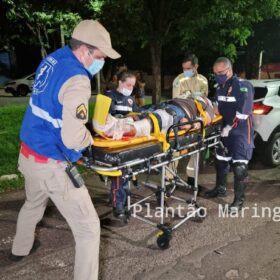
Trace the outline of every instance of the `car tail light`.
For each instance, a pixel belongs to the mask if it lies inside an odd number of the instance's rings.
[[[255,104],[254,102],[253,110],[253,114],[258,115],[267,115],[273,108],[274,107],[265,105],[261,102],[256,102]]]

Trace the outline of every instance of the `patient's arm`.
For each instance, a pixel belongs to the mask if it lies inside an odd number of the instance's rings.
[[[134,121],[132,117],[122,118],[117,118],[113,116],[110,114],[108,114],[106,121],[107,122],[103,125],[99,124],[95,122],[94,124],[94,128],[97,133],[102,136],[103,136],[117,140],[122,139],[123,136],[135,137],[140,136],[148,136],[150,135],[152,126],[149,120],[145,118],[141,120],[135,121]]]
[[[188,130],[192,128],[193,127],[189,124],[186,124],[181,126],[180,125],[180,129]],[[180,121],[180,123],[184,123],[188,122],[188,119],[184,118],[183,117]]]
[[[183,129],[188,130],[192,128],[197,129],[199,129],[201,127],[201,123],[199,122],[194,122],[193,125],[188,124],[180,126],[180,129]],[[210,125],[212,121],[212,119],[210,115],[207,111],[205,111],[206,121],[206,125]],[[182,118],[180,121],[180,123],[188,122],[189,121],[185,118]]]
[[[188,130],[192,128],[197,129],[199,129],[201,126],[200,122],[195,122],[191,125],[192,124],[187,124],[180,126],[180,129]],[[188,119],[184,118],[183,117],[180,121],[180,123],[183,123],[188,122]]]

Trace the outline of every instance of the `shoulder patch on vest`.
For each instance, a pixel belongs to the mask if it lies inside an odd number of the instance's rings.
[[[245,92],[243,93],[248,92],[248,88],[246,87],[241,87],[240,90],[240,92]]]
[[[86,107],[84,103],[80,104],[76,109],[76,116],[78,119],[85,120],[87,117],[87,111]]]

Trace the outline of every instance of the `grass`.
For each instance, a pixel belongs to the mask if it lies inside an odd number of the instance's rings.
[[[0,180],[0,193],[7,190],[16,189],[22,188],[24,184],[24,180],[17,168],[18,164],[18,159],[20,144],[20,130],[22,122],[27,105],[8,105],[0,108],[0,163],[0,176],[5,175],[12,174],[16,174],[19,176],[18,179],[6,180]],[[89,110],[90,120],[93,113],[93,105],[90,103]],[[80,172],[85,172],[85,168],[79,167]]]
[[[2,193],[8,191],[22,189],[24,185],[24,178],[21,176],[20,175],[18,179],[5,180],[1,180],[0,183],[0,193]]]
[[[10,105],[8,106],[0,107],[0,163],[1,161],[0,170],[0,175],[13,174],[18,174],[19,176],[19,171],[17,169],[17,162],[19,151],[20,143],[19,134],[20,128],[26,107],[26,105]],[[7,180],[0,180],[0,191],[19,188],[23,185],[23,179],[20,177],[19,179]]]

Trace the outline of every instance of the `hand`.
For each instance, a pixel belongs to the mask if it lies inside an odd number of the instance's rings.
[[[229,133],[232,128],[230,125],[228,125],[224,127],[221,133],[221,137],[228,137]]]
[[[93,154],[92,147],[91,145],[87,147],[82,151],[82,153],[84,162],[86,166],[87,167],[89,168],[93,163]]]
[[[200,96],[204,96],[204,94],[198,91],[197,92],[193,92],[192,94],[192,98],[194,98],[194,99]]]

